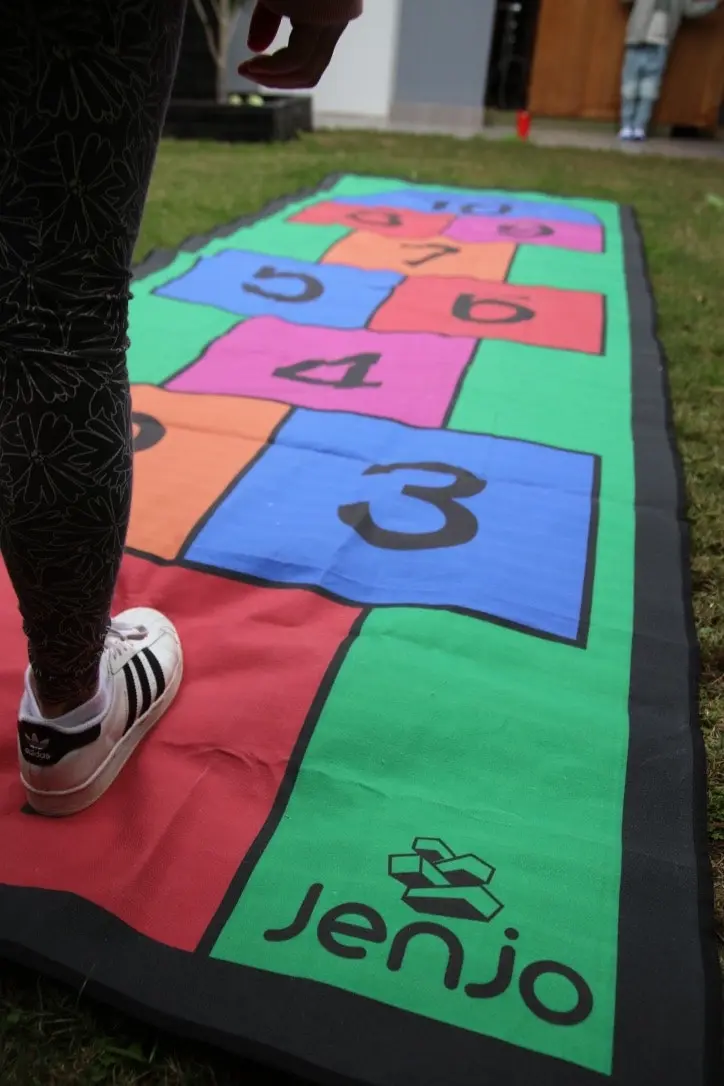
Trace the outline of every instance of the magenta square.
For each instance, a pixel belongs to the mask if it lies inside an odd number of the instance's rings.
[[[485,243],[506,241],[516,243],[549,246],[585,252],[599,253],[604,250],[602,226],[554,220],[525,218],[468,216],[464,216],[456,219],[443,233],[456,241],[468,243]]]
[[[235,395],[279,401],[302,407],[388,418],[423,427],[442,426],[465,369],[478,345],[476,340],[424,333],[381,333],[363,329],[350,331],[290,324],[277,318],[250,318],[211,344],[199,361],[165,384],[168,389],[185,392]]]

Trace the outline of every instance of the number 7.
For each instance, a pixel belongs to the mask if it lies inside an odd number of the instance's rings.
[[[418,260],[411,260],[405,261],[406,265],[410,267],[417,267],[446,255],[455,255],[459,254],[461,250],[457,247],[448,245],[441,243],[408,243],[402,246],[407,249],[423,249],[432,250],[425,256]]]

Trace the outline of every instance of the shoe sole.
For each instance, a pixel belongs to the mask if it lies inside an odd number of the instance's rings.
[[[72,789],[64,791],[41,791],[33,789],[21,776],[28,803],[35,813],[48,817],[62,817],[79,813],[91,806],[105,794],[123,769],[137,747],[168,709],[177,695],[183,675],[183,660],[182,657],[163,694],[136,722],[129,732],[118,742],[105,760],[87,781]]]

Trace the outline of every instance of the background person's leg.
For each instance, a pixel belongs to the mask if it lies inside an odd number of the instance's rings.
[[[639,98],[632,121],[635,136],[640,139],[644,138],[647,132],[653,112],[660,95],[661,86],[666,67],[668,56],[667,46],[651,45],[647,47],[645,62],[642,69],[640,81]]]
[[[132,456],[129,391],[125,357],[131,259],[175,69],[182,29],[185,0],[18,0],[0,9],[0,546],[20,603],[40,706],[50,717],[81,703],[94,694],[129,514]]]
[[[639,81],[641,65],[641,46],[628,46],[625,50],[621,81],[621,135],[625,138],[631,138],[639,93]]]

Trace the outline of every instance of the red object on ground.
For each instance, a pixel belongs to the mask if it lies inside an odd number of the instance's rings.
[[[520,139],[524,140],[528,139],[531,125],[531,118],[529,112],[525,110],[520,110],[517,115],[517,134]]]

